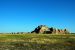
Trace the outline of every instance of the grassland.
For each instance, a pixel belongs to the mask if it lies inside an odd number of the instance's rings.
[[[75,50],[75,34],[67,34],[65,35],[66,34],[60,35],[58,35],[54,34],[56,35],[52,34],[0,34],[0,50]]]

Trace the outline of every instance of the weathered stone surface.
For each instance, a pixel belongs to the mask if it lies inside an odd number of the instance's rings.
[[[45,25],[41,25],[37,27],[36,27],[34,31],[30,32],[33,33],[35,33],[40,34],[38,33],[43,34],[65,34],[69,33],[66,29],[62,30],[63,29],[57,29],[52,27],[50,28]]]

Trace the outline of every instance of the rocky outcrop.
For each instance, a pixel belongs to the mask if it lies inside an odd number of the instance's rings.
[[[31,33],[44,34],[65,34],[69,33],[66,29],[62,30],[63,29],[58,29],[51,27],[50,28],[45,25],[40,25],[34,29],[35,30],[31,32]]]

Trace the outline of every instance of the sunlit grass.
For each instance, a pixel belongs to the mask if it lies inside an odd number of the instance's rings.
[[[0,50],[5,50],[6,48],[10,50],[13,50],[11,49],[16,50],[27,50],[25,49],[30,50],[44,50],[42,49],[48,50],[66,50],[67,49],[68,50],[75,49],[74,46],[75,48],[75,35],[73,34],[0,34]],[[1,48],[4,47],[4,49]],[[56,49],[56,48],[57,48],[58,49]],[[62,48],[63,49],[61,49],[61,48]]]

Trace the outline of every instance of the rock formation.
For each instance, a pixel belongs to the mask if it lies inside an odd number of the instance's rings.
[[[34,29],[35,30],[30,33],[42,34],[65,34],[69,33],[66,29],[62,30],[63,29],[57,29],[52,27],[50,28],[45,25],[40,25]]]

